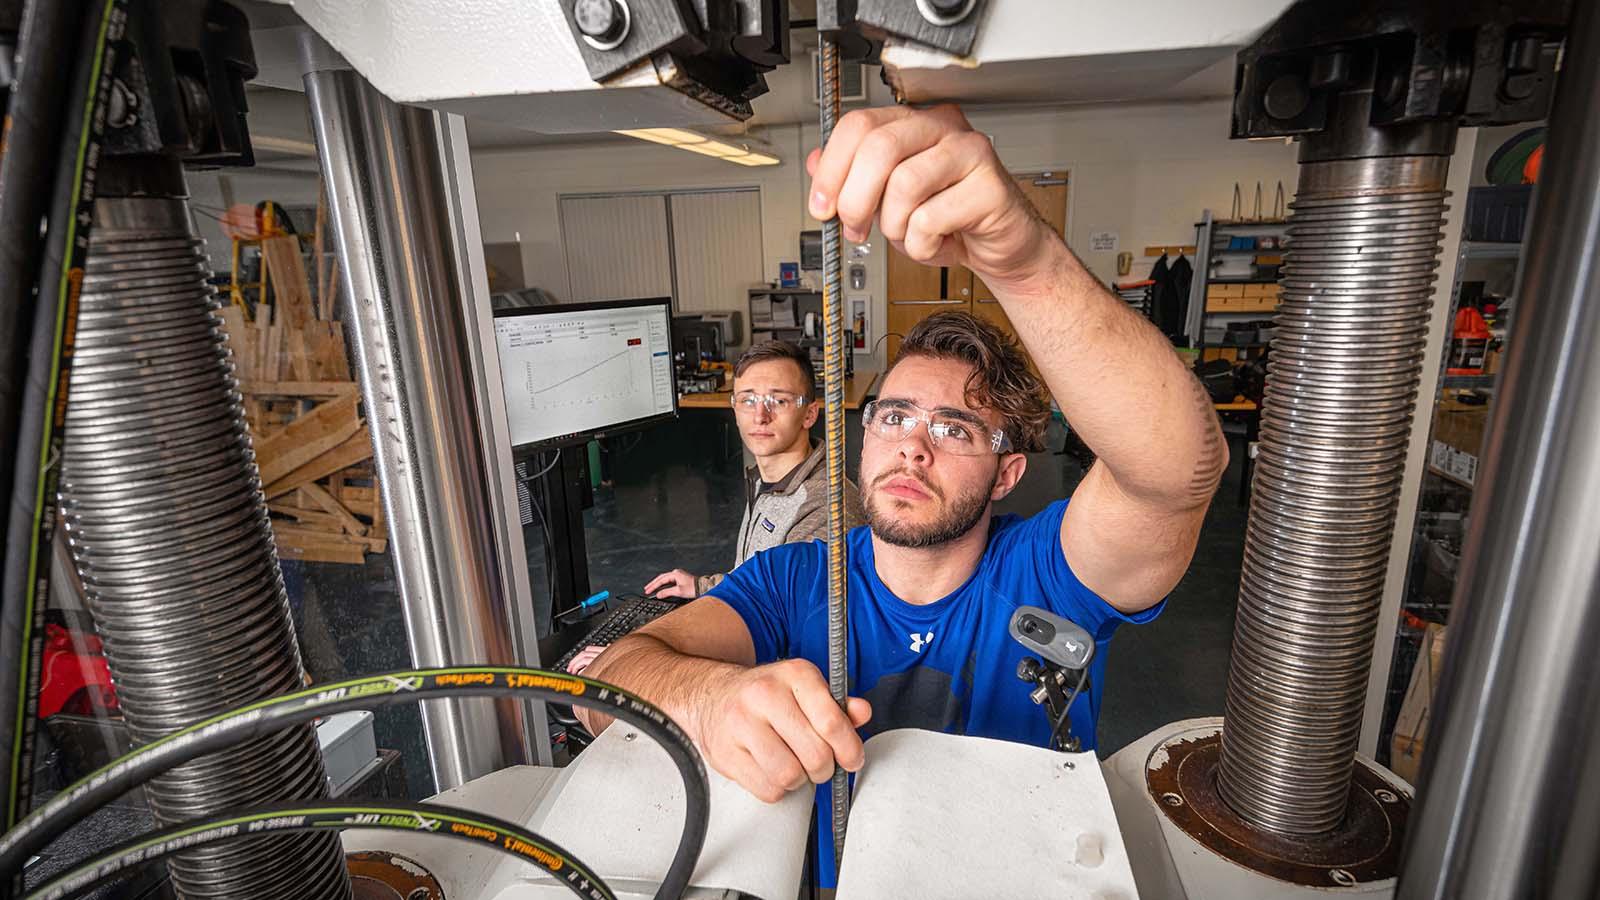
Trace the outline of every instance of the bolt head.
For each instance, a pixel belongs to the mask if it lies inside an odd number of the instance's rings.
[[[621,37],[626,26],[626,17],[620,5],[614,0],[576,0],[573,11],[574,19],[580,32],[599,41],[614,41]]]
[[[1502,92],[1507,99],[1514,102],[1528,99],[1532,96],[1538,87],[1541,79],[1537,74],[1513,74],[1506,77],[1502,85]]]
[[[1263,102],[1266,112],[1275,119],[1284,120],[1292,119],[1304,112],[1308,105],[1310,97],[1309,91],[1305,83],[1297,74],[1282,74],[1269,84],[1263,96]]]

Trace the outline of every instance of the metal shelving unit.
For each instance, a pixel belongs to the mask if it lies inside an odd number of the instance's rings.
[[[1270,318],[1275,312],[1268,310],[1207,310],[1209,288],[1214,285],[1253,285],[1276,284],[1277,278],[1231,277],[1211,277],[1213,261],[1219,258],[1253,257],[1265,254],[1282,254],[1286,237],[1287,219],[1239,220],[1218,220],[1208,208],[1196,224],[1196,275],[1192,284],[1185,332],[1191,346],[1200,349],[1203,357],[1206,349],[1263,350],[1270,342],[1257,341],[1240,344],[1205,341],[1206,322],[1213,320],[1236,321],[1242,318]],[[1220,238],[1225,239],[1234,236],[1277,237],[1278,247],[1242,249],[1215,246]]]
[[[1440,380],[1440,389],[1467,389],[1488,388],[1494,386],[1496,375],[1445,375]]]
[[[1460,247],[1459,258],[1464,260],[1469,259],[1485,259],[1516,260],[1520,259],[1522,244],[1516,243],[1462,241]]]
[[[1475,490],[1475,459],[1463,468],[1451,447],[1450,465],[1440,465],[1437,457],[1447,455],[1437,447],[1440,404],[1455,404],[1454,397],[1466,392],[1488,393],[1488,399],[1479,407],[1486,418],[1492,403],[1496,375],[1452,375],[1444,372],[1449,357],[1448,348],[1441,361],[1441,373],[1432,403],[1420,404],[1416,415],[1426,415],[1435,422],[1429,433],[1429,462],[1425,467],[1393,655],[1377,749],[1379,762],[1393,766],[1391,754],[1397,719],[1416,665],[1424,664],[1423,650],[1429,626],[1443,625],[1449,615],[1460,549]],[[1516,284],[1515,271],[1505,272],[1503,267],[1520,265],[1522,244],[1462,241],[1456,256],[1448,321],[1454,322],[1464,281],[1477,280],[1472,274],[1510,274],[1509,283]],[[1500,325],[1508,334],[1515,315],[1515,298],[1511,297]],[[1466,414],[1458,405],[1454,411]]]

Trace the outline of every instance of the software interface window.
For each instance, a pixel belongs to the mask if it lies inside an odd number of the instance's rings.
[[[664,303],[583,309],[556,308],[523,315],[500,317],[495,322],[512,443],[517,447],[556,443],[568,436],[580,435],[672,414],[675,407],[668,306]]]

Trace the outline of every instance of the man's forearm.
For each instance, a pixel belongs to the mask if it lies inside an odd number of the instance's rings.
[[[732,675],[744,670],[741,665],[678,653],[659,638],[634,633],[615,642],[584,672],[585,676],[610,683],[637,695],[660,708],[696,741],[700,741],[700,714],[715,696],[719,684]],[[610,715],[575,707],[578,717],[596,736],[612,722]]]
[[[1109,470],[1119,488],[1143,500],[1178,507],[1208,503],[1227,460],[1226,446],[1208,395],[1175,353],[1168,338],[1103,288],[1059,239],[1046,242],[1042,264],[1025,279],[991,285],[1065,416]]]

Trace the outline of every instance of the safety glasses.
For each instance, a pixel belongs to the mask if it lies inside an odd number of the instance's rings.
[[[739,414],[753,415],[758,408],[765,407],[770,414],[783,415],[803,408],[808,401],[804,396],[785,392],[774,392],[767,394],[760,394],[750,391],[742,391],[731,397],[731,407]]]
[[[870,402],[863,408],[863,424],[866,432],[888,441],[898,443],[911,435],[919,424],[926,424],[931,444],[942,451],[964,456],[1011,453],[1013,445],[1003,429],[992,429],[978,417],[963,411],[946,408],[927,410],[907,401],[887,399]]]

